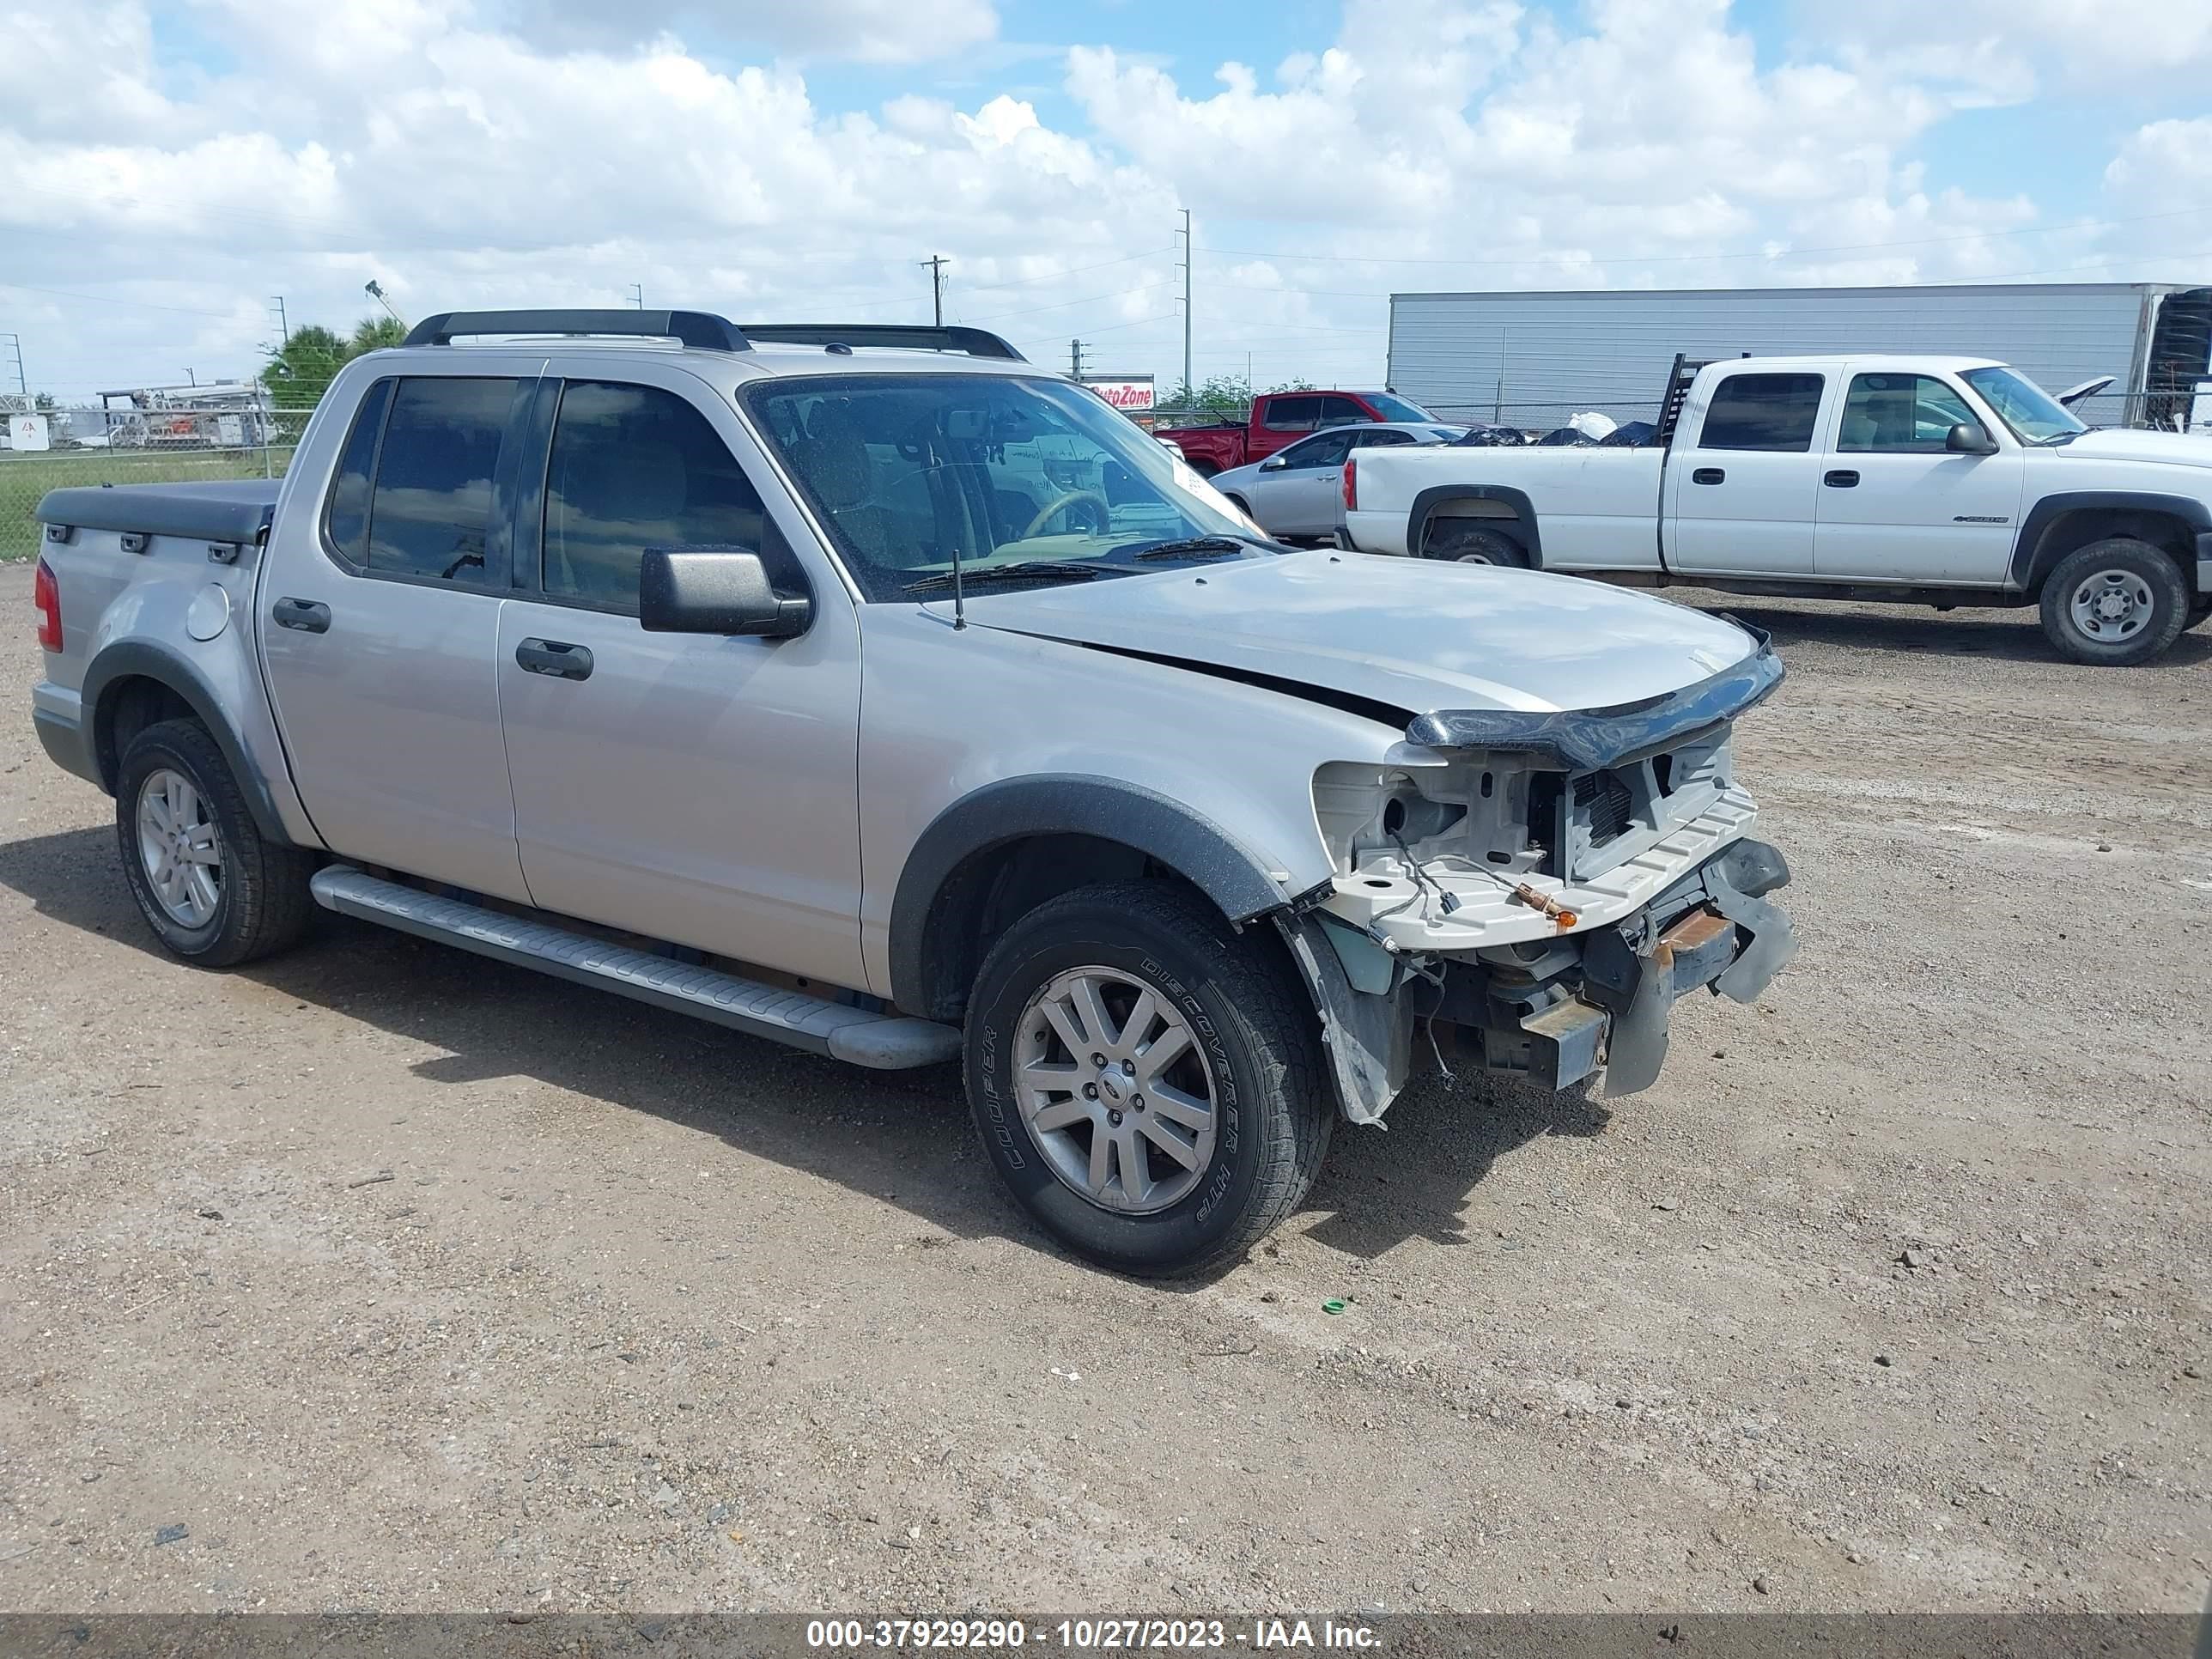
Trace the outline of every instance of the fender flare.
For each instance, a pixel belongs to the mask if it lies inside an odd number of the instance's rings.
[[[1543,568],[1540,530],[1534,503],[1525,491],[1508,486],[1477,484],[1446,484],[1424,489],[1416,495],[1409,511],[1407,550],[1410,557],[1419,558],[1431,520],[1437,515],[1436,508],[1449,501],[1467,500],[1497,501],[1514,507],[1531,568]]]
[[[1082,835],[1121,843],[1167,866],[1192,883],[1237,927],[1281,908],[1291,901],[1265,861],[1220,826],[1167,796],[1129,782],[1079,775],[1048,774],[984,785],[945,808],[925,830],[908,854],[896,886],[890,926],[890,967],[893,1003],[903,1009],[928,1016],[948,1000],[930,941],[958,871],[975,856],[1035,836]]]
[[[87,749],[103,789],[113,796],[118,781],[115,774],[121,756],[106,756],[100,736],[118,683],[133,678],[151,679],[179,697],[211,735],[244,795],[261,834],[280,845],[293,845],[293,836],[285,830],[265,779],[251,763],[216,695],[199,671],[185,658],[166,647],[143,641],[122,641],[102,647],[88,665],[81,687]]]
[[[2118,490],[2090,490],[2054,493],[2039,498],[2027,514],[2015,540],[2008,574],[2008,583],[2021,592],[2034,593],[2057,561],[2057,554],[2043,555],[2040,547],[2052,522],[2063,514],[2087,510],[2157,514],[2179,520],[2197,538],[2201,548],[2203,537],[2212,533],[2212,508],[2196,498],[2156,493]]]

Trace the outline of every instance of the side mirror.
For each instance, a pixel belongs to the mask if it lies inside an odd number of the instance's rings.
[[[1284,470],[1288,466],[1288,461],[1284,455],[1279,453],[1269,457],[1261,462],[1260,470],[1263,471],[1270,471]]]
[[[1952,426],[1947,434],[1945,447],[1948,453],[1982,455],[1996,453],[1999,446],[1981,425],[1962,422]]]
[[[640,623],[645,631],[784,638],[804,634],[811,623],[811,595],[780,593],[772,584],[760,555],[747,549],[651,549],[643,551],[639,582]]]

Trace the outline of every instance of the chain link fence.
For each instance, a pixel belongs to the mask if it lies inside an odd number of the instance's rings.
[[[38,506],[49,490],[73,487],[279,477],[283,474],[312,410],[247,405],[241,408],[188,407],[48,410],[46,450],[0,448],[0,562],[34,557],[39,547]]]

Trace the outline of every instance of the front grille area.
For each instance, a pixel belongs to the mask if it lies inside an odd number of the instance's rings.
[[[1608,770],[1582,775],[1572,781],[1575,810],[1582,816],[1590,846],[1601,848],[1626,831],[1632,822],[1634,799],[1628,782],[1618,772]]]

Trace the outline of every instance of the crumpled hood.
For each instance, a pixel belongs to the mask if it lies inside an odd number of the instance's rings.
[[[2212,468],[2212,436],[2131,428],[2102,428],[2085,433],[2063,444],[2052,447],[2052,453],[2072,459],[2131,460]]]
[[[1756,641],[1741,628],[1685,606],[1587,579],[1487,567],[1316,551],[977,596],[966,601],[967,620],[975,625],[1267,676],[1419,713],[1456,708],[1546,712],[1607,708],[1667,694],[1705,680],[1755,652]]]

